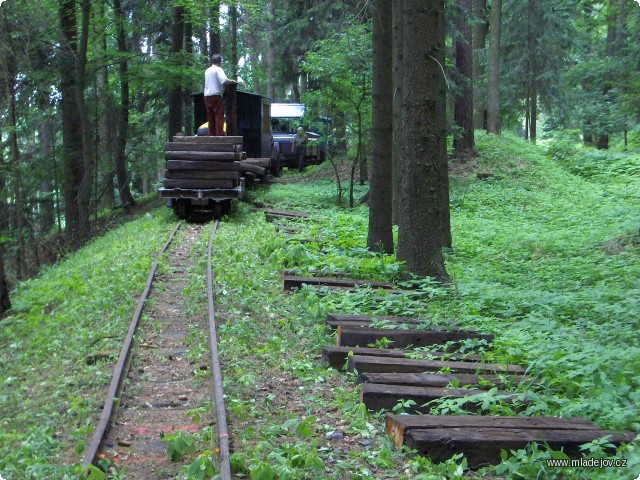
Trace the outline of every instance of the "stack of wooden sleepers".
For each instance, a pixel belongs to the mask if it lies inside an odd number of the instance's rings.
[[[247,159],[246,154],[242,151],[243,137],[239,136],[175,136],[172,142],[165,143],[164,148],[166,164],[166,169],[164,173],[164,189],[232,189],[240,187],[242,178],[253,180],[257,178],[264,178],[267,173],[267,166],[263,162],[257,162],[253,159]]]
[[[521,366],[486,363],[480,355],[471,353],[463,354],[429,350],[429,345],[490,344],[494,336],[448,326],[434,326],[428,320],[404,317],[331,314],[327,315],[327,326],[336,330],[336,347],[323,347],[323,358],[334,368],[357,372],[361,388],[361,401],[371,410],[392,409],[401,401],[412,405],[409,409],[419,415],[386,415],[386,431],[394,440],[396,446],[406,445],[436,462],[443,461],[458,453],[464,453],[471,468],[501,462],[500,452],[523,448],[531,442],[542,442],[573,457],[581,455],[579,446],[607,435],[609,443],[616,445],[634,440],[634,433],[625,431],[605,431],[586,420],[519,416],[510,417],[475,415],[429,415],[430,407],[429,402],[442,398],[463,399],[469,396],[484,393],[490,388],[499,388],[494,397],[511,404],[516,411],[523,406],[522,398],[503,390],[527,380],[525,369]],[[462,407],[470,413],[477,413],[477,402],[468,402]],[[416,359],[416,347],[422,347],[419,352],[424,358]],[[393,348],[371,348],[373,345]]]

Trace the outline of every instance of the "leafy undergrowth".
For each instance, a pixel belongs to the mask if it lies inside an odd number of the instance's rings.
[[[283,314],[275,300],[279,284],[274,269],[292,269],[300,273],[345,272],[360,278],[396,280],[402,268],[392,257],[374,255],[366,250],[367,207],[341,211],[332,205],[333,191],[331,181],[275,185],[259,197],[279,208],[312,212],[314,219],[295,222],[299,232],[292,238],[281,238],[275,248],[266,233],[248,243],[263,245],[264,254],[236,277],[245,282],[263,266],[272,275],[243,290],[239,297],[246,298],[248,290],[259,291],[259,285],[272,284],[268,300],[259,296],[251,307],[262,313],[247,323],[260,340],[248,342],[252,347],[273,341],[282,353],[270,360],[278,366],[289,361],[290,355],[302,351],[300,362],[319,352],[324,317],[327,312],[422,315],[437,323],[453,323],[497,335],[495,344],[483,352],[488,361],[524,364],[536,385],[511,389],[519,394],[526,414],[586,418],[607,429],[640,430],[640,320],[637,314],[640,300],[640,261],[637,236],[640,196],[636,156],[610,155],[597,178],[579,175],[565,163],[545,155],[543,150],[508,136],[502,139],[481,135],[477,140],[482,156],[453,177],[451,198],[454,246],[446,261],[455,285],[445,291],[427,281],[417,281],[421,294],[384,296],[362,288],[356,294],[324,294],[305,288],[282,307],[294,312]],[[619,449],[616,455],[627,460],[628,468],[597,470],[548,470],[543,460],[558,454],[542,447],[510,453],[500,467],[486,469],[479,474],[527,478],[635,478],[640,467],[640,452],[636,443]],[[391,469],[371,461],[375,448],[381,449],[377,458],[388,458],[382,442],[361,455],[351,453],[351,466],[339,473],[331,462],[333,478],[359,478],[354,472],[370,469],[377,478],[398,475],[398,466],[410,478],[454,478],[464,460],[437,467],[426,460],[409,460],[402,456],[392,458],[396,465]],[[493,390],[475,399],[484,413],[515,415],[518,408],[502,403]],[[282,348],[283,335],[260,331],[261,324],[270,317],[285,323],[283,331],[300,332]],[[356,403],[357,386],[352,385],[353,397],[341,390],[325,408],[349,412],[349,406]],[[446,400],[433,404],[433,413],[465,414],[462,403]],[[586,456],[609,455],[597,441],[584,447]],[[329,375],[320,366],[305,378],[322,379]],[[317,420],[318,436],[331,428]],[[230,236],[236,242],[244,236],[241,228]],[[318,239],[318,243],[298,242],[295,238]],[[373,415],[371,421],[379,434],[380,424]],[[398,405],[398,410],[410,411],[410,405]],[[318,416],[308,401],[309,415]],[[244,257],[244,253],[235,259],[240,266]],[[269,346],[260,352],[279,351]],[[287,326],[287,316],[294,317]]]
[[[11,315],[0,323],[0,370],[2,374],[2,389],[0,393],[0,473],[7,479],[76,478],[77,468],[72,465],[80,460],[86,439],[91,435],[108,386],[120,346],[126,334],[137,297],[142,291],[153,259],[174,223],[174,219],[164,209],[154,214],[148,214],[92,241],[80,251],[55,265],[44,269],[37,278],[21,283],[12,296],[13,308]]]
[[[283,294],[280,273],[284,269],[301,273],[344,272],[358,278],[400,281],[402,268],[392,256],[373,255],[366,250],[367,210],[365,205],[349,210],[334,206],[335,184],[316,167],[309,174],[312,182],[275,184],[253,195],[277,208],[310,212],[313,218],[287,222],[299,231],[290,237],[243,204],[221,223],[215,242],[214,278],[219,339],[233,448],[232,465],[239,479],[430,479],[495,478],[635,479],[640,471],[640,446],[636,443],[605,453],[606,440],[585,445],[585,457],[612,456],[627,460],[627,468],[552,469],[544,461],[559,455],[543,445],[505,454],[502,464],[472,472],[461,455],[440,464],[394,449],[383,435],[383,413],[367,412],[359,402],[358,386],[353,376],[329,368],[320,360],[320,348],[335,341],[323,325],[327,312],[386,314],[425,317],[437,325],[453,324],[495,334],[495,344],[490,347],[472,342],[462,347],[479,349],[488,361],[527,365],[533,383],[507,389],[520,396],[520,405],[504,404],[493,389],[472,399],[483,414],[517,415],[519,406],[527,414],[586,418],[605,428],[640,431],[640,321],[637,313],[640,300],[640,260],[637,234],[640,197],[636,156],[601,156],[555,145],[548,149],[554,156],[514,138],[477,137],[481,158],[453,170],[451,198],[454,247],[446,259],[454,285],[445,289],[425,279],[411,280],[412,294],[383,294],[363,288],[353,293],[329,293],[307,288],[292,294]],[[92,350],[118,348],[115,322],[128,322],[135,292],[140,290],[150,262],[148,256],[163,242],[171,222],[163,213],[98,240],[78,261],[72,258],[15,292],[16,313],[3,324],[0,351],[5,387],[0,394],[0,473],[9,478],[73,478],[72,468],[61,465],[76,462],[95,415],[94,393],[107,385],[110,369],[105,366],[76,366]],[[215,449],[209,430],[199,437],[167,439],[169,453],[192,456],[180,479],[208,478],[214,470],[207,457]],[[192,277],[185,299],[195,314],[204,310],[204,257]],[[460,401],[442,400],[431,405],[433,413],[468,415]],[[193,337],[193,353],[206,355],[206,337]],[[190,413],[195,423],[207,421],[206,407]],[[32,367],[44,364],[52,372],[42,379]],[[393,410],[411,412],[412,402],[400,402]],[[574,166],[596,162],[597,174],[583,174],[594,170]],[[204,234],[194,252],[204,252]],[[95,286],[83,276],[96,277]],[[127,269],[138,264],[138,274]],[[358,198],[367,189],[358,186]]]

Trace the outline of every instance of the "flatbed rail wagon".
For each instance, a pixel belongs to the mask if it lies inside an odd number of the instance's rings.
[[[166,200],[180,218],[191,219],[195,217],[218,218],[229,211],[232,199],[245,199],[247,185],[265,177],[270,166],[273,153],[273,138],[271,132],[269,100],[259,95],[236,91],[234,85],[225,94],[227,136],[177,135],[164,145],[165,165],[163,185],[158,191],[158,196]],[[203,93],[194,95],[194,132],[205,119]]]

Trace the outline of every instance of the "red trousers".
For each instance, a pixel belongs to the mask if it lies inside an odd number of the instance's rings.
[[[206,96],[204,98],[208,123],[208,136],[223,136],[225,135],[223,127],[224,125],[224,104],[222,96],[218,95]]]

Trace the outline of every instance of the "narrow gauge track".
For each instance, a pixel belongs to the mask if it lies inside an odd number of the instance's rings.
[[[181,294],[187,284],[190,248],[203,230],[203,226],[176,224],[152,265],[145,287],[133,316],[116,365],[98,424],[91,442],[85,452],[83,465],[96,464],[100,458],[107,458],[128,478],[136,480],[174,478],[181,464],[169,460],[167,445],[161,439],[161,434],[189,433],[199,429],[184,413],[210,399],[216,414],[216,421],[211,421],[212,436],[217,437],[216,456],[210,460],[218,469],[222,480],[231,479],[229,444],[218,349],[212,286],[212,242],[219,224],[216,220],[212,226],[207,248],[207,282],[209,365],[191,364],[185,357],[185,342],[195,321],[187,316],[183,309]],[[208,388],[192,388],[194,368],[203,370],[212,369],[212,391]],[[166,253],[169,276],[156,275],[159,259]],[[184,231],[184,241],[172,243],[181,226]],[[144,317],[145,303],[153,303]]]

